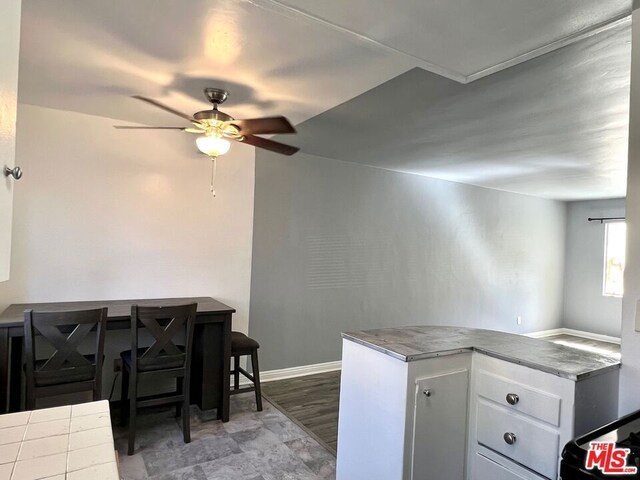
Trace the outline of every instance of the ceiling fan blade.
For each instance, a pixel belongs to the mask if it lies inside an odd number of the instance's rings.
[[[151,129],[172,130],[188,130],[184,127],[172,127],[164,126],[160,127],[146,126],[130,126],[114,125],[113,127],[117,129]]]
[[[198,124],[198,122],[191,116],[183,113],[159,102],[155,100],[142,96],[138,95],[134,95],[131,97],[143,101],[159,108],[173,114],[178,116],[190,122]]]
[[[281,143],[271,140],[251,135],[245,135],[235,140],[239,142],[248,144],[260,148],[284,155],[292,155],[299,151],[299,148]]]
[[[162,127],[140,126],[126,126],[114,125],[113,127],[117,129],[142,130],[178,130],[183,131],[187,133],[198,134],[206,134],[205,130],[200,129],[195,127]]]
[[[283,116],[276,116],[274,117],[268,117],[252,119],[239,119],[226,122],[226,125],[232,125],[238,128],[240,135],[265,134],[287,134],[296,133],[295,129],[288,120]]]

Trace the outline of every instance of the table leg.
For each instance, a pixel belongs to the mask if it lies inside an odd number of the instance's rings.
[[[226,423],[229,419],[230,364],[231,342],[231,315],[227,315],[223,322],[208,323],[204,322],[197,324],[194,334],[194,346],[192,366],[191,389],[192,400],[203,410],[217,409],[217,418]]]
[[[8,404],[9,360],[9,333],[8,328],[0,328],[0,414],[3,414],[7,412]]]
[[[16,412],[21,410],[22,377],[23,359],[23,337],[10,337],[11,355],[9,375],[9,412]]]
[[[218,412],[218,418],[225,422],[229,422],[230,412],[230,390],[231,338],[231,314],[228,314],[223,325],[222,346],[223,353],[222,378],[222,388],[221,403]]]

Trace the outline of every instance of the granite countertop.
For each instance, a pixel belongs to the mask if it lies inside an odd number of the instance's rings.
[[[457,327],[435,326],[412,326],[343,333],[342,337],[406,362],[469,351],[474,351],[576,381],[596,375],[620,367],[620,359],[614,355],[601,354],[584,351],[521,335],[488,330]]]

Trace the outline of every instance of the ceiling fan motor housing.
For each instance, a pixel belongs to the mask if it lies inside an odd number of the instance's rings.
[[[194,120],[204,121],[213,127],[223,122],[234,120],[234,118],[223,112],[218,110],[218,105],[226,101],[229,95],[229,94],[226,90],[215,88],[205,88],[204,93],[207,98],[213,105],[213,109],[209,110],[199,111],[193,115]]]
[[[215,109],[209,110],[199,111],[193,115],[193,118],[199,121],[205,120],[214,121],[225,122],[229,121],[234,120],[231,116],[225,113],[214,108]]]

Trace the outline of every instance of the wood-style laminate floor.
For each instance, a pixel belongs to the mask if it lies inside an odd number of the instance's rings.
[[[340,381],[340,371],[324,373],[270,382],[262,384],[262,392],[265,397],[317,440],[323,444],[335,454],[337,446],[338,409],[339,403]]]

